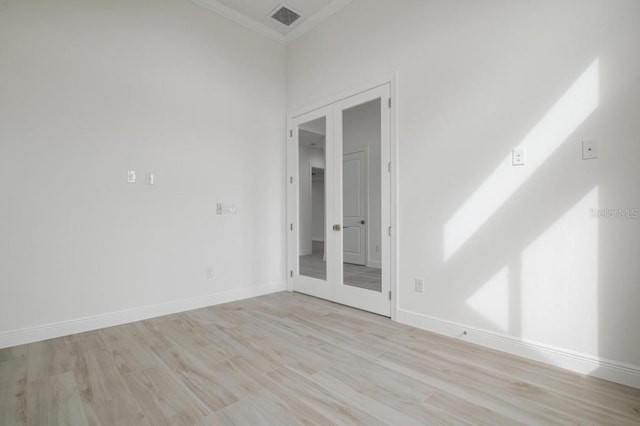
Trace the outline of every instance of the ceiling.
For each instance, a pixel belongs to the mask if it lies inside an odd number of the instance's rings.
[[[325,145],[325,136],[312,132],[300,128],[299,133],[299,144],[302,146],[312,147],[313,148],[324,149]]]
[[[325,145],[326,125],[326,117],[321,117],[319,118],[299,125],[299,143],[300,145],[323,149]]]
[[[352,0],[288,0],[284,1],[278,0],[191,0],[196,4],[200,5],[277,42],[286,45],[296,39],[347,5]],[[271,19],[271,14],[282,5],[302,16],[289,27]]]

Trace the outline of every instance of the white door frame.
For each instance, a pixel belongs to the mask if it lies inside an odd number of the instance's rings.
[[[293,291],[292,273],[297,266],[295,261],[297,232],[293,232],[289,229],[297,216],[297,195],[294,190],[293,180],[294,172],[293,168],[297,163],[297,147],[293,142],[294,120],[298,117],[332,105],[338,102],[362,93],[388,84],[390,88],[390,184],[390,196],[391,202],[389,223],[391,235],[390,240],[390,276],[391,298],[391,319],[396,320],[399,307],[399,262],[398,239],[399,232],[398,211],[398,109],[398,72],[372,81],[364,84],[302,108],[295,109],[287,115],[287,134],[286,138],[287,156],[287,243],[287,291]]]

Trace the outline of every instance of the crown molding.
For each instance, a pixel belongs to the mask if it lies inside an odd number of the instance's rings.
[[[279,44],[285,46],[297,39],[343,8],[349,4],[352,0],[334,0],[325,7],[309,17],[303,17],[303,21],[292,29],[285,35],[251,18],[224,4],[218,0],[190,0],[194,3],[218,14]]]
[[[217,0],[191,0],[193,3],[206,8],[228,19],[276,42],[282,45],[286,45],[286,36],[256,21],[229,7]]]
[[[287,45],[299,38],[336,13],[351,3],[352,0],[333,0],[332,2],[314,14],[307,18],[294,28],[289,31],[285,37],[285,45]]]

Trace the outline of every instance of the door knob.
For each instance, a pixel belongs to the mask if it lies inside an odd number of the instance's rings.
[[[365,220],[361,220],[360,223],[364,225],[365,224]]]
[[[333,230],[336,231],[340,231],[342,228],[343,227],[339,224],[335,224],[334,226],[333,224]]]

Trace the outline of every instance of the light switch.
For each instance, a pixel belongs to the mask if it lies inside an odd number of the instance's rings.
[[[154,173],[150,172],[146,172],[145,175],[145,184],[148,185],[154,185],[155,181]]]
[[[217,215],[222,215],[237,214],[237,208],[235,204],[231,204],[217,203],[217,207],[216,211]]]
[[[127,183],[135,184],[136,182],[136,172],[134,171],[128,171],[127,176]]]
[[[597,159],[598,157],[598,148],[597,141],[593,140],[588,140],[590,141],[583,141],[582,144],[583,156],[583,160],[593,159]]]
[[[514,148],[512,152],[512,165],[515,166],[520,166],[525,165],[526,161],[526,149],[524,148]]]
[[[229,205],[224,205],[224,214],[236,214],[237,212],[237,208],[235,204],[227,204]]]

